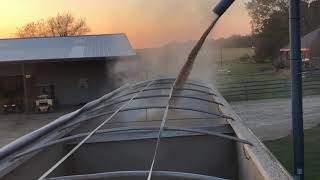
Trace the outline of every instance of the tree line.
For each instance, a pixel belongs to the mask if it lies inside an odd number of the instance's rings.
[[[227,38],[222,38],[216,39],[211,42],[214,46],[218,46],[220,48],[244,48],[253,47],[253,40],[251,35],[233,35]]]

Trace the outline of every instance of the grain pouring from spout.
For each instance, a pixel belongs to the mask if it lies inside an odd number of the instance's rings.
[[[184,83],[188,78],[190,73],[191,73],[195,60],[205,41],[207,37],[210,33],[213,28],[218,21],[219,19],[224,13],[232,4],[235,0],[223,0],[222,2],[221,0],[213,10],[213,18],[212,22],[206,30],[202,35],[200,39],[197,42],[189,54],[187,59],[185,63],[181,69],[176,80],[174,84],[174,89],[180,88],[182,87]]]

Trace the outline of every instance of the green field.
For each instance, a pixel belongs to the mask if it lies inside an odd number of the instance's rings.
[[[252,63],[231,63],[223,64],[222,69],[224,69],[230,71],[229,73],[221,74],[222,75],[239,75],[237,76],[253,74],[259,73],[264,70],[272,70],[273,68],[271,63],[254,63],[250,62]]]
[[[284,88],[289,89],[287,86],[287,82],[288,80],[284,77],[273,72],[272,63],[261,63],[263,64],[255,63],[230,63],[223,66],[224,71],[220,71],[217,75],[217,84],[218,88],[228,101],[249,100],[260,99],[271,98],[275,95],[274,93],[282,95],[282,92],[276,92],[279,88],[283,89]]]
[[[273,72],[271,63],[230,63],[223,66],[224,70],[218,72],[216,79],[217,79],[216,84],[218,88],[224,97],[229,101],[254,100],[263,99],[282,98],[286,98],[290,97],[291,91],[291,83],[289,75],[285,75],[282,73]],[[303,77],[303,92],[304,96],[316,95],[320,94],[320,75],[307,75]]]
[[[280,77],[272,75],[258,75],[251,77],[244,77],[240,79],[230,77],[230,79],[222,81],[223,83],[218,84],[218,88],[222,94],[226,99],[230,101],[249,100],[265,99],[280,98],[289,98],[291,94],[291,82],[289,78]],[[303,96],[320,95],[320,76],[313,77],[309,77],[303,78]]]
[[[304,141],[305,139],[305,179],[307,180],[311,180],[320,179],[320,126],[307,130],[304,131],[305,136]],[[292,143],[291,136],[287,136],[289,137],[282,138],[277,140],[265,142],[266,145],[277,158],[287,169],[291,174],[292,172]]]
[[[250,48],[221,48],[223,49],[215,50],[217,53],[217,57],[215,58],[219,59],[222,58],[223,62],[226,63],[231,62],[235,62],[241,59],[242,58],[247,57],[245,56],[252,58],[255,54],[255,53],[254,49]]]

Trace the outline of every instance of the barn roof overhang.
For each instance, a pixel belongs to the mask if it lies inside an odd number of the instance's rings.
[[[52,62],[62,62],[83,61],[106,60],[118,59],[126,57],[132,57],[136,55],[135,51],[133,50],[127,37],[125,34],[104,34],[100,35],[88,35],[80,36],[58,37],[47,37],[25,38],[4,39],[0,39],[0,63],[29,63]]]

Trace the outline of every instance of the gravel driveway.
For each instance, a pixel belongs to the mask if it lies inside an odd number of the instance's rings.
[[[263,140],[271,140],[286,136],[291,133],[291,110],[290,99],[269,99],[265,100],[248,101],[234,102],[230,103],[234,109],[252,131],[259,137]],[[316,126],[320,123],[320,96],[312,96],[304,97],[304,128],[307,129]]]

